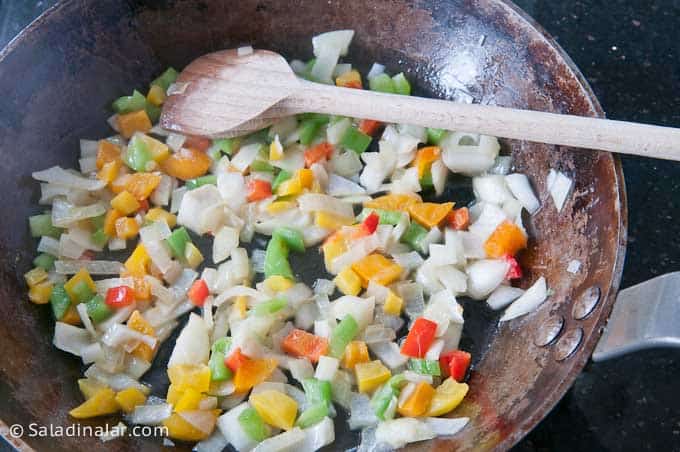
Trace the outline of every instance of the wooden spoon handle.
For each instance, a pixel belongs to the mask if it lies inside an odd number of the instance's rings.
[[[336,87],[301,80],[302,88],[276,106],[291,113],[312,112],[373,119],[385,122],[410,124],[476,133],[521,140],[599,150],[671,160],[680,160],[680,129],[618,121],[507,108],[485,105],[456,103],[449,101],[408,96],[400,96],[369,91]]]

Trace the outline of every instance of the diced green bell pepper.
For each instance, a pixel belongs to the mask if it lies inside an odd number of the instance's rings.
[[[57,259],[56,257],[50,254],[46,253],[42,253],[36,257],[33,261],[33,266],[42,268],[47,272],[51,271],[54,267],[54,263]]]
[[[230,379],[233,375],[231,370],[225,365],[224,361],[231,344],[231,338],[224,337],[219,339],[212,345],[210,358],[208,364],[211,371],[211,381],[224,381]]]
[[[307,378],[302,381],[302,385],[307,399],[310,404],[314,404],[322,402],[331,403],[332,392],[331,383],[325,380],[320,380],[316,378]]]
[[[217,176],[213,174],[207,175],[192,179],[186,180],[185,186],[190,190],[200,187],[204,185],[217,185]]]
[[[340,142],[341,146],[351,150],[359,154],[363,153],[369,146],[372,140],[371,136],[365,134],[354,127],[350,127],[343,135]]]
[[[103,228],[100,228],[91,234],[91,238],[92,242],[98,246],[103,247],[108,243],[109,237],[106,233],[105,233]]]
[[[256,316],[264,316],[273,314],[277,312],[286,307],[288,303],[286,299],[278,297],[264,302],[259,303],[253,307],[251,313]]]
[[[310,144],[314,140],[318,133],[321,127],[321,123],[315,120],[304,120],[300,126],[300,135],[299,139],[300,143],[306,146]]]
[[[115,100],[112,105],[114,111],[119,114],[125,114],[140,110],[145,109],[147,103],[145,96],[138,91],[134,90],[132,95],[128,96],[123,96]]]
[[[393,376],[378,390],[374,394],[370,403],[377,417],[382,420],[387,420],[394,417],[394,409],[390,413],[388,409],[389,408],[393,398],[398,397],[402,387],[407,382],[403,374],[398,374]]]
[[[59,284],[54,286],[51,293],[50,297],[50,301],[55,319],[58,321],[62,319],[69,308],[71,304],[71,300],[68,294],[64,288],[63,284]]]
[[[414,358],[409,360],[408,364],[408,368],[413,371],[420,374],[426,375],[441,376],[441,371],[440,366],[438,361],[436,360],[418,359]]]
[[[185,227],[181,227],[174,230],[169,237],[166,238],[166,243],[170,248],[172,255],[176,258],[180,259],[184,259],[184,255],[185,249],[187,244],[191,242],[191,239]]]
[[[432,177],[431,170],[427,169],[419,181],[422,189],[431,189],[434,187]]]
[[[441,142],[447,132],[445,129],[433,128],[427,128],[427,136],[428,144],[434,145],[438,146]]]
[[[394,80],[384,73],[369,79],[369,87],[371,91],[375,91],[380,92],[393,94],[396,92]]]
[[[174,68],[170,67],[165,71],[157,78],[153,80],[150,84],[151,86],[156,85],[160,86],[165,92],[173,82],[174,83],[178,75],[178,73]]]
[[[124,161],[127,166],[138,172],[143,172],[147,171],[147,164],[153,160],[152,155],[146,144],[135,136],[134,135],[128,144],[127,151],[125,154]]]
[[[303,429],[310,427],[316,424],[329,414],[329,402],[320,402],[312,405],[303,412],[300,415],[295,425]]]
[[[94,230],[101,228],[103,228],[105,223],[105,214],[99,216],[90,218],[89,220],[91,225]]]
[[[405,95],[411,95],[411,86],[410,84],[402,72],[392,77],[394,88],[396,94]]]
[[[272,184],[272,191],[276,191],[279,186],[284,182],[292,177],[291,173],[285,170],[281,170],[276,176],[273,181]]]
[[[32,237],[37,237],[48,236],[54,238],[59,238],[63,231],[63,229],[53,226],[50,212],[29,217],[29,226]]]
[[[230,156],[238,149],[241,139],[237,137],[232,138],[227,138],[217,139],[213,140],[213,145],[217,146],[221,151]]]
[[[356,220],[359,222],[363,222],[367,216],[374,212],[379,216],[380,220],[380,224],[385,224],[394,225],[398,224],[402,216],[402,212],[389,210],[368,208],[364,208],[360,213]]]
[[[161,114],[161,108],[147,101],[145,105],[145,110],[147,114],[147,115],[152,123],[156,123],[159,119]]]
[[[90,287],[87,282],[83,281],[79,281],[71,290],[75,296],[75,303],[84,303],[90,300],[95,294]]]
[[[238,417],[238,421],[241,427],[252,441],[260,442],[266,439],[269,435],[269,429],[255,409],[250,407],[244,410]]]
[[[296,252],[303,253],[305,250],[303,235],[298,230],[288,227],[280,227],[275,229],[273,233],[273,237],[277,237],[283,241],[288,247],[290,249]]]
[[[272,237],[269,242],[266,248],[264,266],[265,278],[277,275],[285,277],[294,281],[293,273],[288,260],[289,250],[285,242],[279,237]]]
[[[250,166],[250,170],[254,172],[269,172],[273,173],[275,168],[272,165],[267,162],[263,160],[256,160],[252,162]]]
[[[333,330],[331,334],[329,348],[329,355],[338,359],[342,357],[346,347],[349,343],[357,335],[359,328],[355,319],[348,313]]]
[[[103,296],[99,295],[96,295],[88,301],[86,305],[88,316],[96,323],[101,322],[109,317],[113,313],[112,309],[108,307]]]
[[[423,245],[423,240],[428,232],[424,227],[415,222],[411,222],[409,226],[402,236],[400,241],[408,245],[413,249],[419,251],[424,252]]]

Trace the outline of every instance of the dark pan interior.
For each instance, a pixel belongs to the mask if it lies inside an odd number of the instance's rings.
[[[482,103],[601,117],[601,108],[575,67],[554,42],[513,6],[501,0],[368,0],[350,7],[342,1],[208,0],[71,0],[62,3],[37,20],[0,55],[0,188],[7,211],[0,218],[0,345],[0,419],[6,423],[71,425],[67,411],[82,400],[75,383],[81,371],[78,359],[52,348],[53,322],[48,308],[29,304],[21,275],[29,268],[36,244],[29,236],[25,217],[37,212],[38,184],[29,179],[32,171],[53,165],[76,166],[79,138],[105,137],[111,99],[144,85],[169,64],[179,68],[203,53],[247,43],[281,52],[286,57],[308,59],[311,55],[311,35],[331,29],[352,28],[357,31],[349,59],[365,72],[374,60],[406,72],[420,94],[457,99],[464,91]],[[433,450],[509,448],[540,421],[565,392],[587,360],[609,311],[619,282],[624,253],[626,206],[619,163],[611,154],[575,151],[533,143],[503,141],[504,152],[513,154],[516,169],[529,175],[544,206],[528,225],[532,239],[521,259],[526,270],[523,286],[544,274],[555,294],[534,313],[496,329],[483,308],[466,301],[466,343],[476,351],[477,362],[470,376],[471,393],[453,415],[471,417],[471,424],[454,439],[418,444],[411,449]],[[97,438],[28,438],[27,443],[39,450],[154,450],[160,447],[160,439],[125,438],[103,445]],[[560,215],[555,210],[544,185],[548,169],[557,168],[574,178],[575,188]],[[572,317],[572,304],[595,286],[600,292],[600,303],[583,321]],[[558,339],[546,347],[535,346],[536,337],[544,334],[551,318],[565,320]],[[335,450],[357,444],[342,422],[337,428]],[[582,270],[574,276],[565,270],[571,259],[581,260]],[[460,203],[466,188],[450,187]],[[117,422],[114,417],[84,423]],[[563,359],[572,344],[575,352]],[[581,331],[582,340],[570,342]],[[156,371],[151,378],[163,378]]]

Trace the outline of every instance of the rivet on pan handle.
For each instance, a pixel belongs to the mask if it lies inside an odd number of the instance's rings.
[[[619,292],[606,328],[592,356],[594,361],[602,361],[638,350],[656,347],[680,347],[680,272],[674,272],[657,277]]]

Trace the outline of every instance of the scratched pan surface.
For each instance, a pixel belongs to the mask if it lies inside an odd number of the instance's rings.
[[[602,109],[575,66],[556,44],[516,7],[502,0],[365,0],[360,8],[339,1],[209,0],[88,1],[71,0],[56,6],[36,21],[0,55],[0,190],[5,208],[0,223],[0,419],[6,423],[71,425],[66,412],[81,400],[75,382],[82,372],[78,360],[51,347],[53,322],[48,308],[28,304],[21,274],[28,269],[36,244],[27,234],[26,217],[37,212],[38,184],[29,179],[33,170],[57,164],[75,167],[80,137],[95,138],[108,134],[105,124],[111,99],[144,85],[169,64],[179,68],[201,54],[246,43],[277,51],[290,58],[310,58],[310,36],[331,29],[352,28],[357,31],[349,58],[365,72],[374,60],[387,65],[389,71],[404,69],[420,94],[448,98],[473,97],[476,102],[589,116],[603,116]],[[555,294],[532,315],[497,327],[494,316],[472,301],[464,301],[467,319],[464,346],[473,351],[476,360],[470,376],[471,392],[455,414],[471,417],[470,425],[456,437],[412,446],[412,450],[507,449],[534,427],[564,394],[589,357],[611,307],[619,283],[625,247],[626,203],[619,161],[607,153],[580,152],[530,143],[502,141],[503,152],[513,155],[516,169],[530,176],[544,206],[527,225],[532,239],[520,259],[526,271],[522,287],[544,274]],[[39,450],[159,450],[161,440],[125,438],[104,445],[95,438],[30,438],[27,444]],[[551,167],[573,176],[576,187],[558,216],[546,192],[545,177]],[[600,293],[599,302],[591,314],[579,321],[572,314],[572,308],[585,294]],[[309,255],[292,262],[302,278],[309,281],[318,275],[321,261]],[[337,441],[329,451],[355,447],[359,438],[340,421],[336,430]],[[469,186],[459,178],[452,178],[447,196],[461,204],[470,198]],[[166,344],[156,365],[144,380],[159,385],[165,383],[163,368],[172,344]],[[543,347],[537,347],[555,320],[564,323],[555,342]],[[575,275],[565,272],[571,259],[582,261],[581,271]],[[113,417],[86,424],[118,421]]]

